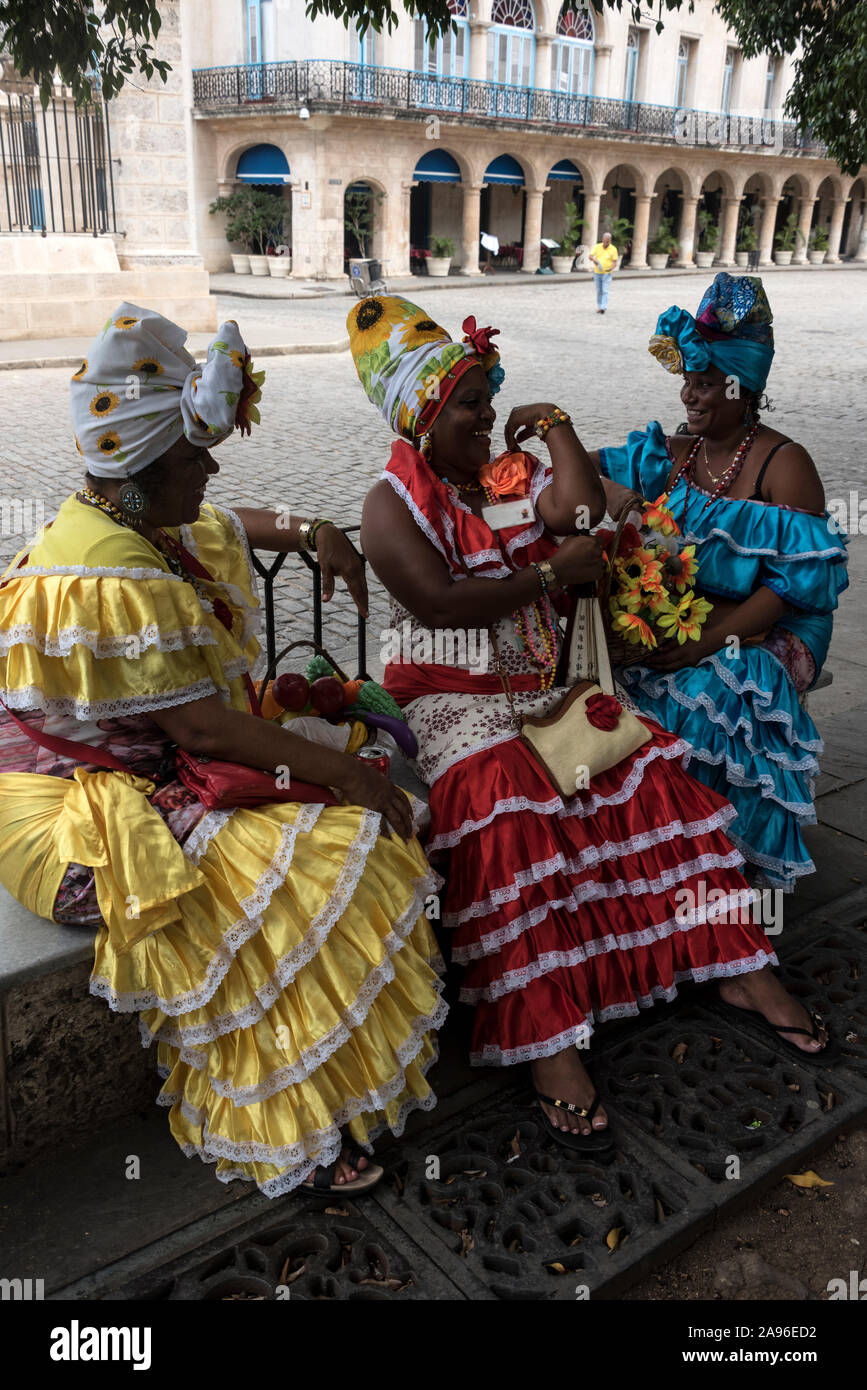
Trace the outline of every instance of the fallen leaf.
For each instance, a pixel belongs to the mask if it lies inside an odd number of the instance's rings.
[[[544,1267],[554,1273],[560,1275],[564,1275],[569,1272],[563,1264],[559,1262],[552,1262],[550,1263],[546,1263]]]
[[[570,1248],[572,1248],[582,1243],[584,1239],[583,1235],[579,1233],[569,1242]]]
[[[431,1197],[428,1199],[431,1205],[435,1205],[452,1206],[458,1203],[459,1197],[456,1195],[452,1197]]]
[[[496,1223],[494,1218],[491,1218],[488,1222],[485,1228],[485,1238],[489,1240],[493,1238]]]
[[[608,1205],[608,1202],[601,1193],[598,1192],[591,1195],[591,1202],[598,1207],[602,1208]]]
[[[511,1162],[521,1154],[520,1137],[520,1130],[518,1130],[511,1140],[509,1146],[509,1151],[511,1156],[507,1162]]]
[[[487,1170],[463,1170],[462,1175],[472,1179],[473,1178],[486,1175]]]
[[[286,1276],[288,1272],[290,1263],[290,1259],[288,1256],[283,1265],[278,1279],[278,1283],[283,1284],[286,1280]]]
[[[657,1197],[655,1200],[655,1206],[656,1220],[658,1224],[664,1223],[666,1216],[662,1201]]]
[[[608,1249],[612,1252],[616,1251],[620,1246],[624,1228],[622,1227],[615,1227],[608,1232],[605,1242]]]
[[[819,1094],[823,1103],[822,1106],[823,1111],[830,1111],[834,1106],[836,1102],[836,1094],[832,1091],[825,1093],[820,1091]]]
[[[454,1174],[449,1177],[445,1180],[445,1185],[450,1185],[454,1183],[457,1179],[458,1175]]]
[[[798,1093],[800,1092],[800,1083],[787,1083],[787,1087],[791,1092]]]
[[[778,1214],[787,1217],[790,1215],[789,1209],[783,1208],[778,1209]]]
[[[460,1233],[461,1243],[459,1251],[457,1252],[460,1256],[465,1257],[474,1249],[474,1239],[467,1228],[463,1228]]]
[[[413,1280],[409,1279],[402,1281],[394,1277],[384,1279],[366,1278],[358,1281],[360,1286],[375,1286],[379,1288],[386,1288],[394,1292],[400,1292],[411,1286]]]
[[[288,1274],[286,1278],[281,1278],[280,1282],[286,1284],[290,1284],[294,1282],[304,1274],[306,1270],[306,1261],[302,1261],[298,1268]]]
[[[679,1042],[674,1048],[671,1054],[671,1059],[681,1065],[687,1052],[687,1044],[683,1042]]]
[[[340,1207],[326,1207],[324,1214],[340,1216],[349,1216],[350,1214],[348,1209]]]
[[[859,1042],[860,1040],[859,1036],[855,1031],[851,1031],[845,1035],[845,1041],[851,1043]]]
[[[391,1175],[391,1185],[397,1196],[401,1196],[405,1189],[405,1183],[399,1173],[395,1172]]]
[[[746,1126],[746,1128],[755,1130],[762,1127],[763,1123],[760,1119],[755,1119]]]
[[[812,1170],[808,1170],[804,1173],[799,1175],[785,1175],[787,1180],[797,1187],[809,1189],[819,1187],[828,1187],[834,1184],[823,1179]]]

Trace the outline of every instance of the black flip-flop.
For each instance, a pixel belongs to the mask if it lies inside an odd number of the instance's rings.
[[[384,1169],[370,1161],[367,1169],[360,1171],[358,1177],[352,1181],[338,1184],[334,1181],[339,1159],[326,1167],[317,1167],[314,1171],[312,1183],[305,1183],[295,1190],[300,1193],[323,1195],[358,1195],[369,1191],[379,1183],[384,1175]],[[348,1149],[345,1159],[352,1167],[356,1167],[360,1157],[371,1158],[364,1150],[357,1146],[353,1146]]]
[[[773,1035],[776,1040],[782,1042],[787,1052],[800,1061],[820,1065],[824,1065],[838,1058],[841,1052],[840,1044],[832,1038],[830,1032],[821,1015],[815,1011],[808,1011],[811,1023],[810,1029],[793,1026],[772,1025],[758,1010],[744,1009],[730,1004],[718,995],[713,1006],[734,1022],[745,1016],[753,1018],[764,1031]],[[809,1037],[816,1041],[820,1041],[820,1032],[824,1028],[827,1034],[827,1041],[820,1051],[804,1051],[783,1035],[793,1033]]]
[[[588,1135],[569,1130],[564,1131],[555,1126],[545,1113],[540,1104],[540,1113],[549,1136],[562,1147],[574,1152],[602,1161],[607,1157],[613,1157],[615,1152],[615,1141],[609,1129],[592,1130]],[[600,1103],[598,1094],[594,1095],[592,1102],[587,1108],[542,1094],[536,1090],[535,1094],[540,1102],[587,1119],[591,1123]]]

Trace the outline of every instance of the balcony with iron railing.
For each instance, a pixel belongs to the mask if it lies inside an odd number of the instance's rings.
[[[530,127],[583,131],[589,135],[617,136],[680,144],[775,144],[779,149],[779,135],[770,122],[768,137],[756,139],[756,122],[751,122],[748,140],[719,139],[712,122],[729,120],[720,113],[691,111],[669,106],[568,93],[340,61],[316,59],[198,69],[193,72],[193,103],[197,111],[219,113],[270,108],[347,109],[357,113],[398,112],[438,113],[484,123],[514,121]],[[782,122],[782,148],[821,154],[826,147],[788,122]],[[705,132],[699,141],[689,136],[693,128]]]

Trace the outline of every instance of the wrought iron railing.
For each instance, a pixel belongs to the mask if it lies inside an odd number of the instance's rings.
[[[711,122],[725,120],[721,113],[689,111],[673,107],[590,96],[345,62],[319,59],[199,69],[193,72],[193,106],[203,109],[288,104],[356,107],[370,109],[430,111],[465,115],[474,119],[552,125],[608,134],[628,134],[694,145],[695,141],[687,135],[693,129],[692,118],[701,117],[701,130],[712,131]],[[825,147],[790,122],[781,122],[783,147],[823,151]]]
[[[2,169],[2,189],[0,193],[0,232],[29,232],[38,234],[80,232],[98,234],[117,231],[108,112],[101,102],[78,108],[71,100],[54,99],[44,108],[32,95],[8,95],[0,98],[0,165]]]

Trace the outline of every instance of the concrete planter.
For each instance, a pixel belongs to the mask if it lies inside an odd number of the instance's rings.
[[[749,260],[749,252],[743,251],[736,251],[734,257],[736,266],[744,268],[747,267]]]
[[[427,275],[435,277],[444,277],[448,276],[452,258],[448,257],[443,258],[431,256],[427,258]]]
[[[231,256],[234,274],[250,274],[250,258],[248,254],[238,254],[232,253]]]
[[[819,265],[823,263],[827,255],[827,250],[811,250],[808,251],[808,260],[810,264]]]
[[[695,254],[695,260],[696,264],[699,268],[706,269],[711,267],[716,256],[716,252],[712,250],[710,251],[697,251]]]
[[[287,256],[267,256],[268,264],[268,270],[271,277],[276,278],[287,278],[291,269],[291,259]]]
[[[777,265],[784,266],[789,266],[792,260],[793,255],[793,251],[787,251],[775,250],[774,255],[774,260]]]
[[[648,253],[648,263],[651,269],[662,270],[667,268],[669,258],[668,253]]]
[[[551,262],[554,273],[559,274],[570,274],[572,265],[574,257],[570,255],[552,255]]]
[[[249,258],[251,274],[255,276],[267,276],[269,273],[269,257],[266,255],[259,255],[251,254]]]

